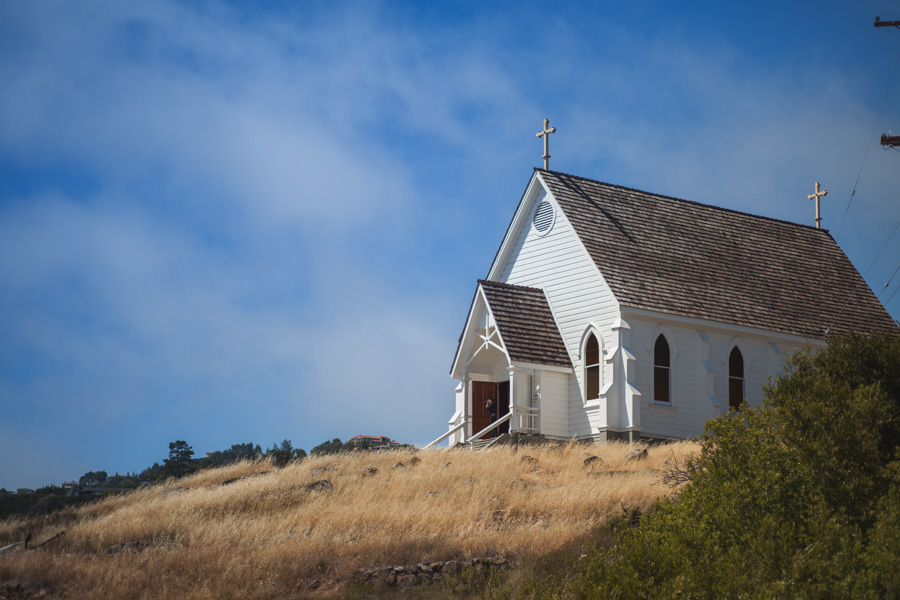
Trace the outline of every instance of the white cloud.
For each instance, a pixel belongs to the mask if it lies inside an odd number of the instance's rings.
[[[0,4],[0,167],[16,177],[0,198],[0,334],[0,421],[14,424],[19,439],[40,440],[44,461],[62,463],[73,439],[66,428],[100,428],[79,451],[84,468],[135,469],[159,459],[168,440],[188,438],[199,452],[251,440],[263,444],[288,436],[298,445],[372,432],[420,443],[441,432],[451,411],[453,384],[446,374],[475,280],[486,271],[541,147],[534,134],[545,116],[560,129],[551,141],[553,169],[795,221],[808,222],[813,212],[805,196],[817,178],[830,190],[825,210],[828,227],[843,213],[881,98],[864,97],[861,75],[823,60],[779,65],[727,40],[677,26],[659,35],[605,18],[593,30],[562,15],[537,28],[496,11],[426,27],[392,6],[367,3],[290,7],[261,16],[240,6],[91,2],[75,4]],[[896,220],[896,155],[874,148],[870,154],[841,242],[862,271]],[[130,447],[118,465],[89,464],[111,440]],[[883,280],[896,265],[897,245],[890,246],[869,280]],[[893,93],[881,123],[900,122]]]

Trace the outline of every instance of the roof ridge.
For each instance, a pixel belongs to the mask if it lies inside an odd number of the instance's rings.
[[[640,189],[611,183],[593,179],[577,175],[534,167],[534,171],[567,177],[614,188],[644,194],[652,197],[671,200],[727,212],[750,217],[802,228],[825,233],[830,237],[830,230],[826,228],[818,228],[812,225],[803,224],[776,218],[769,216],[756,214],[725,207],[700,202],[683,198],[661,194]]]

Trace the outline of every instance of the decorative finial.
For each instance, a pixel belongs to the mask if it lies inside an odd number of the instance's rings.
[[[549,171],[549,160],[550,156],[549,151],[549,134],[556,132],[556,127],[549,127],[549,120],[545,118],[543,121],[543,131],[537,132],[536,137],[544,137],[544,152],[543,156],[544,162],[544,169]]]
[[[827,190],[820,190],[820,186],[819,182],[815,182],[815,193],[808,195],[808,199],[815,200],[816,204],[816,215],[815,220],[817,229],[821,228],[820,225],[821,220],[820,211],[820,197],[827,195]]]

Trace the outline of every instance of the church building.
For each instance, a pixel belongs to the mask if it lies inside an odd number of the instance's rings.
[[[560,439],[628,440],[696,437],[706,422],[747,401],[753,406],[763,400],[762,386],[782,369],[785,359],[798,348],[824,346],[830,336],[853,330],[893,329],[897,326],[827,230],[640,191],[544,169],[535,169],[485,279],[478,280],[452,364],[451,377],[457,381],[455,407],[446,435],[452,445],[511,431]]]

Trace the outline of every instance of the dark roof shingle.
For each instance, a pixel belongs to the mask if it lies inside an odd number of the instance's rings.
[[[848,330],[897,329],[893,321],[828,231],[608,184],[561,173],[537,169],[620,303],[625,306],[820,339],[831,333],[840,333]]]
[[[539,289],[483,280],[478,281],[482,289],[511,361],[572,368],[571,361],[554,319],[543,290]]]

